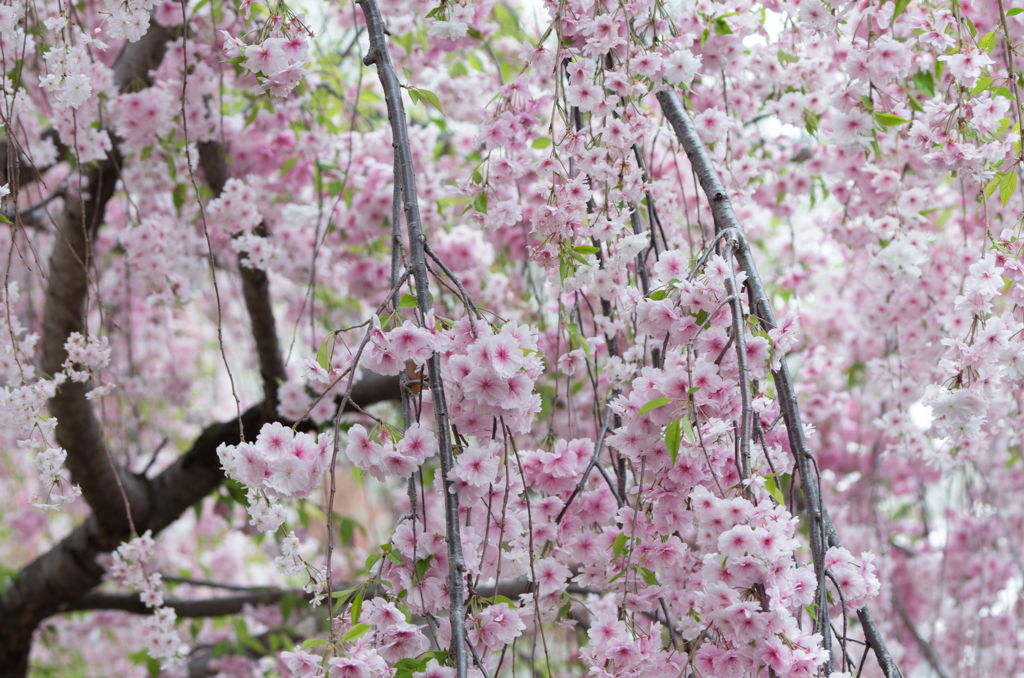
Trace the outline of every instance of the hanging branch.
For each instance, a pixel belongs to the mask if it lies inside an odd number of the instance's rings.
[[[732,208],[731,203],[704,144],[700,139],[692,122],[674,92],[666,90],[658,93],[657,98],[684,149],[710,204],[717,235],[728,237],[733,249],[733,254],[747,277],[746,283],[752,302],[751,313],[756,316],[766,331],[776,326],[771,304],[759,276],[744,232]],[[795,457],[806,502],[809,524],[809,539],[817,582],[816,604],[818,619],[827,619],[828,611],[825,583],[826,534],[834,538],[835,546],[840,545],[824,510],[816,470],[817,464],[809,448],[800,419],[795,390],[786,360],[782,358],[779,370],[772,372],[792,451]],[[886,678],[894,678],[899,674],[868,608],[864,606],[858,613],[868,643],[872,648]],[[826,622],[822,626],[823,646],[828,654],[825,670],[826,674],[833,672],[832,639]]]
[[[417,197],[412,153],[400,85],[387,48],[384,21],[375,0],[358,0],[366,21],[370,47],[363,63],[375,66],[384,91],[392,134],[396,172],[395,181],[400,182],[409,242],[410,257],[409,266],[415,281],[419,313],[424,318],[431,309],[425,254],[426,239],[423,233]],[[462,552],[458,510],[458,495],[450,491],[449,473],[454,465],[453,448],[446,402],[442,385],[439,356],[435,351],[428,361],[429,386],[435,412],[439,452],[444,489],[449,567],[451,650],[458,678],[465,678],[468,668],[465,625],[463,580],[466,568]]]

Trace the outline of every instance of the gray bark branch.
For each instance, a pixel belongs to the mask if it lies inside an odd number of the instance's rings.
[[[370,48],[364,60],[365,65],[375,65],[384,91],[392,134],[396,169],[395,181],[400,183],[410,248],[409,268],[415,280],[419,314],[424,318],[431,308],[425,249],[426,239],[423,233],[416,189],[413,160],[400,84],[388,51],[384,21],[375,0],[358,0],[366,21]],[[449,580],[451,636],[451,654],[454,658],[457,678],[465,678],[468,668],[464,603],[464,580],[466,569],[462,551],[458,513],[458,495],[450,491],[449,471],[454,467],[453,447],[445,396],[443,391],[439,355],[435,352],[428,361],[429,386],[434,407],[445,503],[447,545],[449,561]]]
[[[674,91],[665,90],[657,94],[657,98],[692,166],[711,206],[716,232],[732,240],[736,261],[747,275],[746,283],[751,295],[753,313],[766,331],[776,326],[771,304],[758,273],[743,229],[736,217],[727,194],[704,144]],[[779,371],[773,372],[778,398],[786,425],[792,451],[795,457],[806,502],[809,525],[809,539],[818,586],[815,605],[819,619],[828,619],[828,605],[826,596],[824,556],[827,549],[826,537],[835,535],[823,506],[813,454],[808,446],[801,421],[794,387],[787,363],[783,357]],[[899,673],[866,605],[858,613],[867,638],[886,677],[895,678]],[[826,623],[822,628],[823,645],[829,656],[825,668],[826,675],[833,671],[831,634]]]

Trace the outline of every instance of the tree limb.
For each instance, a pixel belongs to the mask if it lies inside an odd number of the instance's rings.
[[[415,180],[414,166],[400,84],[388,51],[383,18],[375,0],[358,0],[366,21],[370,47],[363,63],[375,66],[384,91],[392,134],[396,170],[394,180],[400,183],[410,248],[409,267],[415,281],[419,314],[424,318],[431,309],[431,304],[425,254],[426,238],[422,230]],[[442,382],[439,356],[435,351],[428,361],[431,397],[434,408],[445,505],[447,546],[448,551],[451,637],[451,653],[454,658],[457,678],[465,678],[468,670],[464,601],[464,580],[466,569],[462,551],[458,509],[458,495],[450,490],[449,472],[454,466],[453,448],[447,407]]]
[[[309,597],[301,590],[264,589],[246,593],[220,597],[190,600],[186,599],[165,599],[162,606],[174,609],[178,618],[199,618],[229,616],[241,613],[246,606],[269,605],[278,603],[288,595],[303,599]],[[92,610],[117,610],[139,615],[152,615],[153,609],[146,606],[138,594],[119,594],[91,593],[63,604],[58,612],[66,612]]]
[[[239,254],[239,266],[244,300],[250,317],[264,388],[265,419],[269,421],[275,418],[278,404],[278,383],[286,380],[287,376],[281,353],[269,289],[269,281],[265,271],[245,266],[246,255]],[[199,143],[199,163],[213,192],[214,197],[220,196],[229,177],[223,145],[216,141],[208,141]],[[265,226],[262,222],[254,231],[257,236],[265,237],[267,233]]]
[[[747,275],[746,283],[751,297],[751,310],[766,331],[776,326],[771,304],[757,271],[745,233],[736,217],[725,189],[702,141],[674,91],[665,90],[657,94],[657,98],[687,155],[710,204],[717,234],[728,237],[734,244],[734,254],[741,268]],[[839,543],[824,508],[817,479],[816,463],[807,443],[800,417],[795,391],[786,360],[782,357],[780,369],[773,374],[781,410],[786,423],[791,447],[798,466],[801,484],[807,503],[809,538],[818,585],[816,606],[819,614],[827,618],[824,560],[827,536],[834,537],[836,547]],[[858,613],[866,635],[886,678],[896,678],[898,671],[866,605]],[[825,674],[832,673],[831,634],[827,626],[822,629],[823,645],[829,656],[825,669]]]
[[[98,555],[112,551],[129,536],[126,524],[120,534],[102,528],[94,513],[60,543],[22,568],[0,600],[0,678],[26,676],[33,631],[46,618],[60,611],[101,583],[104,571],[95,561]],[[151,508],[136,525],[138,531],[152,530],[154,535],[172,523],[186,510],[215,489],[224,478],[216,450],[222,444],[231,445],[240,442],[237,418],[209,426],[194,442],[192,448],[152,480],[136,477],[144,487]],[[373,375],[357,383],[350,398],[354,405],[363,408],[383,400],[398,399],[398,378]],[[259,403],[241,415],[246,439],[255,439],[263,422],[263,406]]]
[[[43,323],[41,368],[46,375],[54,375],[61,371],[67,356],[65,345],[72,332],[88,335],[86,311],[93,241],[103,220],[107,203],[113,195],[119,177],[121,160],[116,139],[113,151],[88,173],[88,194],[67,192],[50,262]],[[74,482],[80,485],[85,500],[93,510],[99,527],[114,534],[125,533],[131,520],[127,510],[146,512],[149,506],[148,498],[140,482],[116,463],[106,447],[102,428],[87,397],[89,386],[69,381],[61,385],[49,403],[49,410],[58,420],[55,436],[58,444],[67,451],[66,463]],[[114,66],[114,83],[122,92],[137,81],[150,82],[149,70],[159,66],[172,33],[155,22],[143,38],[122,48]]]

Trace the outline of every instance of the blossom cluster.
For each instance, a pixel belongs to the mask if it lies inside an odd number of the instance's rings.
[[[316,488],[330,460],[333,437],[329,432],[316,436],[302,432],[298,432],[277,422],[264,425],[254,443],[246,442],[231,446],[222,443],[216,451],[227,475],[248,487],[252,491],[271,498],[284,497],[306,497]],[[280,525],[279,505],[271,506],[264,499],[249,508],[261,531],[274,530]]]
[[[416,423],[408,428],[396,443],[392,431],[381,431],[381,442],[375,441],[361,424],[354,424],[348,432],[349,441],[345,449],[346,456],[356,466],[379,480],[383,480],[389,476],[407,478],[429,458],[437,453],[437,442],[433,433]]]
[[[155,543],[149,530],[144,534],[124,543],[111,555],[107,564],[107,575],[118,584],[139,590],[141,601],[148,607],[153,609],[153,614],[146,619],[145,645],[150,656],[161,661],[163,668],[169,668],[178,664],[184,659],[183,645],[176,628],[176,614],[173,608],[164,607],[164,585],[160,573],[147,574],[146,565],[152,560],[155,553]]]
[[[260,89],[275,97],[287,97],[302,80],[304,71],[309,62],[309,47],[305,28],[299,18],[293,19],[277,27],[280,37],[267,37],[257,44],[247,44],[225,32],[225,49],[228,57],[236,60],[246,71],[255,75],[260,85]]]

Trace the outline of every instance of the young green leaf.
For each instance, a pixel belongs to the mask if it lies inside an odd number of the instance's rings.
[[[779,505],[785,506],[784,496],[776,483],[774,478],[768,477],[765,481],[765,486],[769,493]]]
[[[621,556],[625,548],[627,540],[628,538],[624,532],[619,534],[613,542],[611,547],[613,551],[613,560],[618,560]]]
[[[347,642],[356,640],[366,634],[372,627],[368,624],[356,624],[346,633],[342,639],[342,642]]]
[[[657,581],[656,573],[649,569],[648,568],[640,567],[640,570],[644,579],[648,586],[656,586],[658,582]]]
[[[418,93],[440,112],[444,115],[439,99],[436,94],[429,90],[418,88]]]
[[[350,618],[353,622],[357,622],[360,618],[363,599],[361,592],[355,596],[350,608],[351,614]]]
[[[639,412],[639,416],[641,416],[656,409],[658,409],[672,402],[670,398],[655,398],[644,405]]]
[[[680,420],[676,419],[669,423],[665,431],[665,441],[673,466],[674,466],[679,450],[681,441],[680,424]]]
[[[991,52],[995,46],[996,42],[996,31],[992,31],[982,36],[978,41],[978,48],[987,52]]]
[[[877,122],[883,126],[887,127],[903,125],[909,123],[910,121],[895,115],[880,113],[875,113],[874,116]]]
[[[934,79],[932,73],[926,69],[922,71],[918,71],[913,77],[913,81],[916,88],[923,94],[929,98],[933,98],[935,96],[934,87]]]
[[[1001,176],[999,186],[1000,196],[1002,205],[1004,208],[1016,189],[1017,185],[1017,178],[1016,173],[1011,169]]]
[[[336,341],[336,335],[332,332],[326,336],[318,350],[316,358],[318,365],[326,371],[330,371],[333,357],[333,351]]]

